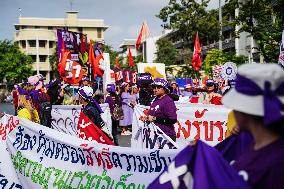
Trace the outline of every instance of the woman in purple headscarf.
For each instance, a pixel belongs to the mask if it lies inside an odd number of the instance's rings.
[[[253,136],[254,142],[250,145],[248,147],[247,151],[238,158],[233,165],[239,173],[253,188],[262,189],[282,189],[284,185],[283,174],[284,176],[284,71],[279,65],[273,64],[246,64],[239,67],[235,87],[230,90],[223,98],[223,104],[233,110],[238,126],[241,132],[248,132]]]

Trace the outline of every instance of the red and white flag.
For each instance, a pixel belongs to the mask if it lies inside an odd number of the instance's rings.
[[[85,140],[94,141],[94,140],[98,142],[99,143],[110,145],[115,145],[111,139],[97,126],[82,112],[80,112],[79,120],[78,124],[79,138],[81,138]]]
[[[140,33],[137,39],[136,44],[136,49],[141,52],[142,51],[141,49],[141,45],[144,40],[150,36],[150,32],[146,22],[143,22],[140,32]]]

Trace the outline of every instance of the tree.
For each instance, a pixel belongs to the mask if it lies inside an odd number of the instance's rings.
[[[270,0],[247,0],[243,2],[239,2],[236,0],[228,0],[232,10],[239,8],[239,15],[237,15],[234,25],[239,25],[240,29],[237,34],[244,32],[248,32],[256,41],[259,46],[259,50],[264,57],[265,62],[277,62],[279,54],[279,43],[281,40],[281,34],[284,27],[283,11],[283,6],[281,9],[280,3],[274,6],[272,5]]]
[[[158,49],[156,55],[157,53],[157,60],[156,58],[155,62],[163,63],[167,66],[170,65],[174,65],[176,63],[178,56],[178,51],[173,45],[167,38],[161,38],[157,41],[156,45],[157,44]]]
[[[207,51],[206,56],[203,63],[203,68],[207,76],[212,76],[212,66],[217,65],[222,65],[226,63],[227,62],[233,62],[237,64],[238,65],[245,63],[247,61],[247,57],[242,55],[238,56],[237,57],[234,53],[228,52],[223,52],[217,49],[214,49]]]
[[[207,11],[206,9],[208,5],[209,0],[204,0],[199,3],[194,0],[170,0],[168,5],[161,9],[157,17],[161,19],[164,23],[162,26],[166,29],[172,29],[174,32],[173,38],[174,37],[178,40],[183,38],[184,44],[183,42],[184,47],[191,47],[191,44],[197,31],[201,39],[218,39],[219,35],[219,31],[220,29],[215,10]]]
[[[11,84],[13,84],[17,82],[21,82],[23,79],[27,79],[27,77],[31,76],[33,72],[32,69],[32,63],[33,61],[31,57],[21,52],[18,46],[10,41],[6,40],[2,41],[0,41],[0,81],[3,81],[4,78],[6,78],[7,82]]]

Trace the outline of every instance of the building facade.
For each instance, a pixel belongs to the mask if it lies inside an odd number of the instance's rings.
[[[34,71],[43,75],[46,76],[48,82],[50,80],[51,70],[52,72],[50,63],[49,58],[55,51],[57,43],[57,34],[56,30],[66,28],[71,31],[87,34],[87,39],[100,40],[104,40],[104,32],[109,27],[104,24],[104,20],[100,19],[78,19],[78,11],[67,11],[67,18],[43,18],[19,17],[19,23],[14,25],[15,29],[14,41],[18,44],[21,50],[26,54],[31,56],[34,62],[33,67]]]
[[[121,50],[119,54],[120,57],[123,57],[123,62],[121,63],[126,64],[127,62],[128,52],[128,48],[130,48],[131,53],[133,57],[136,57],[141,54],[136,48],[136,39],[124,39],[122,43],[119,46],[119,47]]]

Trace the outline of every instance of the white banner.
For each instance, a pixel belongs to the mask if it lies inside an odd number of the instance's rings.
[[[178,121],[175,125],[176,136],[177,140],[176,141],[177,145],[181,148],[187,145],[192,140],[199,139],[212,146],[214,146],[225,139],[227,127],[227,120],[230,109],[225,108],[224,106],[208,105],[198,104],[180,103],[176,103],[177,111],[177,115]],[[149,144],[154,142],[151,142],[158,139],[155,138],[149,138],[149,135],[145,136],[145,132],[138,136],[135,134],[138,132],[145,131],[145,124],[139,119],[143,116],[145,116],[144,111],[149,107],[137,105],[134,110],[133,122],[132,131],[133,134],[131,142],[131,147],[136,148],[145,148],[146,144],[147,146],[154,146]]]
[[[51,114],[52,116],[52,122],[51,124],[53,128],[60,132],[61,132],[74,136],[78,136],[78,125],[79,115],[81,111],[82,106],[78,105],[53,105]],[[112,126],[111,116],[109,107],[107,103],[103,104],[100,104],[101,107],[104,113],[101,114],[102,119],[103,119],[107,126],[110,132],[111,132]]]
[[[105,145],[83,140],[79,138],[39,125],[24,119],[20,119],[19,126],[8,135],[7,142],[8,149],[11,155],[12,162],[23,188],[34,188],[38,189],[45,188],[76,188],[80,189],[85,188],[146,188],[164,169],[171,161],[178,152],[178,150],[145,150],[111,146]]]
[[[0,119],[0,153],[1,151],[0,160],[0,188],[3,189],[15,189],[19,188],[22,189],[23,187],[21,186],[16,173],[14,169],[13,168],[9,153],[7,147],[6,143],[7,135],[14,129],[18,126],[19,122],[17,118],[17,117],[10,116],[6,114]]]

